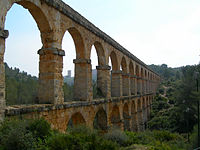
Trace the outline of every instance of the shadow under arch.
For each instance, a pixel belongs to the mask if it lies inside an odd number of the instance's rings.
[[[130,80],[130,89],[131,95],[135,95],[135,89],[136,91],[135,86],[135,82],[134,71],[134,67],[132,61],[130,61],[129,66]]]
[[[105,51],[101,43],[96,41],[97,42],[93,42],[95,43],[93,44],[96,50],[97,55],[98,59],[98,64],[99,66],[103,66],[106,65]]]
[[[123,91],[122,95],[124,96],[128,96],[130,94],[129,91],[129,85],[130,87],[129,79],[129,75],[126,73],[128,73],[127,69],[127,65],[125,57],[123,56],[121,61],[122,75],[122,93]]]
[[[124,126],[124,130],[126,130],[130,131],[130,121],[129,120],[131,119],[129,115],[129,110],[128,105],[129,104],[125,103],[123,108],[123,112]]]
[[[123,55],[121,62],[121,66],[122,70],[123,73],[127,73],[127,64],[125,59]]]
[[[67,128],[71,128],[75,127],[79,125],[86,125],[86,122],[84,118],[80,112],[77,112],[73,114],[68,122],[67,127]]]
[[[131,105],[131,109],[132,123],[132,129],[133,131],[137,131],[138,129],[138,122],[137,118],[138,120],[137,115],[137,110],[135,102],[135,100],[133,100]]]
[[[110,117],[110,122],[111,120],[112,127],[117,128],[121,128],[121,122],[119,108],[117,105],[115,105],[112,110]]]
[[[119,70],[118,61],[116,53],[113,51],[112,51],[109,57],[111,58],[112,70],[116,71]]]
[[[107,115],[104,109],[102,108],[100,108],[96,114],[94,119],[93,124],[94,129],[107,130],[108,129],[107,122]]]

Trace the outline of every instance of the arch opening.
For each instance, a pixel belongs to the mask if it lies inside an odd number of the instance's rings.
[[[123,96],[128,96],[129,94],[129,83],[130,85],[129,80],[129,75],[126,73],[128,73],[127,70],[127,65],[126,61],[124,57],[122,57],[121,66],[120,64],[122,71],[122,88]]]
[[[107,126],[107,115],[104,109],[102,108],[100,109],[99,109],[95,116],[93,123],[93,125],[94,129],[103,130],[107,130],[108,129]]]
[[[120,83],[121,79],[121,73],[119,69],[121,68],[118,65],[117,57],[115,52],[113,51],[112,51],[109,57],[109,59],[111,63],[112,68],[111,73],[111,97],[119,97],[121,95],[121,91],[120,87],[121,81]]]
[[[129,115],[129,112],[128,105],[126,102],[124,105],[123,112],[124,126],[124,130],[130,131],[130,119],[131,119]]]
[[[137,109],[135,103],[135,101],[133,101],[131,105],[131,109],[132,121],[132,127],[133,131],[138,131],[138,122],[137,113]]]
[[[62,47],[65,51],[65,56],[63,58],[63,72],[62,72],[64,83],[63,87],[64,97],[64,102],[73,101],[74,89],[74,72],[75,66],[74,68],[73,60],[76,59],[76,51],[75,44],[73,38],[68,30],[64,34],[62,42]]]
[[[76,112],[78,113],[73,114],[68,122],[67,127],[67,128],[71,128],[75,127],[79,125],[86,125],[86,121],[85,120],[80,112]]]
[[[105,68],[105,55],[104,50],[100,42],[95,42],[92,46],[90,55],[92,67],[92,77],[93,93],[93,99],[105,97],[106,95],[103,88],[104,88],[105,84],[103,78],[105,78],[105,71],[102,69]]]
[[[7,12],[5,24],[5,28],[9,30],[10,35],[6,41],[6,48],[4,58],[5,63],[6,61],[5,68],[5,74],[6,80],[5,78],[6,92],[6,105],[27,104],[33,104],[38,103],[38,77],[39,70],[38,66],[39,62],[39,57],[37,54],[38,50],[45,45],[43,38],[44,32],[48,31],[50,30],[50,26],[44,14],[41,9],[37,7],[34,3],[26,1],[21,1],[13,4],[9,11]],[[27,42],[21,42],[25,40]],[[15,24],[15,26],[12,25]]]
[[[121,128],[121,122],[119,110],[119,107],[115,105],[112,110],[110,118],[112,126],[112,127],[117,128]]]
[[[134,67],[132,62],[130,60],[129,66],[130,80],[130,89],[131,95],[135,95],[135,89],[136,91],[135,87],[135,83],[134,72]]]

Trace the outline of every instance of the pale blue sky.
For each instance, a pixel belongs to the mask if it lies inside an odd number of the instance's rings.
[[[109,35],[136,56],[147,64],[159,64],[166,63],[168,66],[173,67],[196,64],[199,62],[200,46],[200,0],[117,0],[83,0],[85,1],[77,0],[63,0],[69,5],[94,24]],[[11,66],[15,66],[25,71],[34,75],[38,75],[38,59],[37,50],[41,48],[40,34],[36,24],[28,11],[22,8],[14,5],[9,12],[6,19],[6,29],[10,30],[10,35],[6,42],[6,50],[5,61]],[[67,57],[64,58],[64,75],[68,69],[73,69],[73,65],[72,60],[75,56],[74,47],[72,40],[69,34],[66,34],[63,40],[63,49],[66,50]],[[95,52],[93,49],[92,60],[93,68],[97,65]]]

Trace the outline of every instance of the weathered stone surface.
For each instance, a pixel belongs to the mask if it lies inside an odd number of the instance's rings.
[[[70,7],[60,0],[16,0],[18,4],[29,10],[36,22],[41,34],[42,48],[37,52],[40,56],[39,69],[39,81],[38,98],[40,105],[18,106],[5,107],[5,75],[4,62],[5,40],[8,36],[8,32],[4,29],[6,15],[8,11],[16,1],[10,0],[0,1],[0,16],[1,20],[0,25],[0,109],[0,121],[6,116],[7,117],[38,118],[43,117],[50,122],[53,128],[63,131],[71,124],[85,124],[90,127],[93,127],[94,119],[99,110],[104,115],[99,117],[105,120],[103,125],[106,129],[116,125],[122,129],[143,130],[146,122],[150,113],[151,103],[160,79],[158,75],[150,69],[140,60],[103,32],[75,11]],[[62,39],[67,29],[74,41],[76,52],[76,59],[73,61],[75,65],[74,94],[74,101],[69,103],[64,103],[63,84],[63,78],[62,74],[63,68],[63,56],[65,56],[65,52],[62,48]],[[92,44],[96,48],[98,57],[97,76],[97,86],[104,98],[93,100],[92,77],[92,72],[90,56]],[[111,59],[112,67],[108,66],[109,62],[109,56]],[[119,68],[123,61],[123,73]],[[133,107],[131,103],[136,103]]]

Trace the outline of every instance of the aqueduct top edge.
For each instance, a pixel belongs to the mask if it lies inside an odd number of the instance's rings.
[[[135,56],[122,46],[108,35],[93,24],[80,14],[68,5],[61,0],[41,0],[47,3],[48,5],[53,7],[73,20],[88,30],[93,33],[97,36],[104,40],[104,41],[108,43],[118,50],[122,52],[124,54],[138,63],[142,65],[154,73],[159,76],[158,74],[151,69],[142,61]]]

